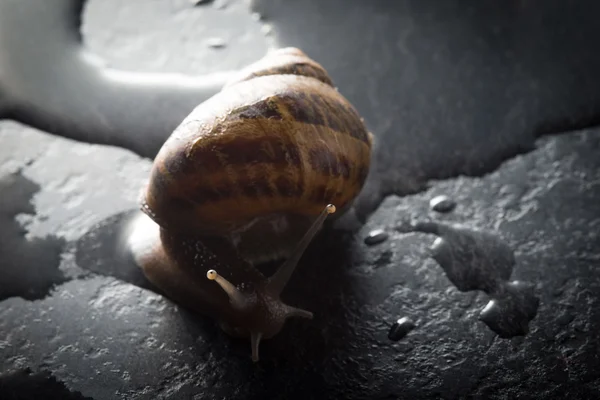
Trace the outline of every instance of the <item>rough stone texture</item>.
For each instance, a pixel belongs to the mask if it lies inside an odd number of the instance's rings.
[[[331,231],[310,249],[284,295],[284,300],[315,312],[314,321],[290,321],[279,336],[262,344],[260,365],[251,363],[248,342],[228,339],[210,320],[192,315],[153,291],[122,253],[125,214],[136,208],[137,193],[147,176],[151,162],[124,149],[79,143],[50,135],[14,122],[0,121],[0,219],[0,266],[2,274],[0,311],[0,388],[19,389],[24,399],[46,391],[62,398],[87,396],[94,399],[267,398],[336,398],[359,399],[429,398],[596,398],[600,395],[600,278],[596,270],[600,260],[600,128],[540,138],[534,151],[514,156],[532,145],[536,126],[559,119],[581,124],[597,109],[597,59],[581,39],[594,37],[591,10],[569,20],[581,29],[560,23],[561,9],[553,2],[507,2],[493,14],[517,24],[510,47],[505,41],[506,25],[495,26],[472,8],[419,9],[415,1],[387,10],[377,1],[361,10],[349,8],[350,17],[335,13],[336,2],[298,2],[284,13],[279,1],[263,1],[255,7],[274,22],[278,43],[300,45],[331,69],[342,90],[363,109],[380,140],[388,146],[388,170],[419,182],[406,191],[429,188],[411,196],[388,196],[355,235]],[[405,222],[426,219],[458,223],[502,236],[515,252],[516,264],[511,278],[535,283],[541,306],[527,336],[501,340],[477,316],[490,298],[482,292],[459,292],[429,254],[435,236],[402,231]],[[128,18],[142,1],[105,5],[90,3],[87,28],[92,48],[126,67],[143,69],[135,60],[154,56],[141,50],[128,60],[126,47],[146,36],[143,24],[137,25]],[[192,28],[174,24],[147,42],[170,54],[169,41]],[[414,320],[416,328],[397,343],[387,339],[390,326],[402,316]],[[438,214],[429,209],[429,199],[444,193],[458,203],[450,214]],[[158,25],[166,3],[176,8],[184,2],[142,2],[153,5],[140,15]],[[371,230],[382,228],[391,233],[388,240],[373,247],[362,242]],[[381,165],[376,168],[366,194],[380,198],[378,177],[388,172]],[[147,67],[158,71],[166,65],[186,72],[185,66],[167,57]],[[406,70],[399,71],[390,43],[406,51]],[[303,15],[312,15],[310,28],[301,32],[289,15]],[[494,170],[484,176],[432,181],[428,178]],[[442,12],[469,17],[470,26],[442,17]],[[347,28],[359,19],[377,34]],[[399,30],[391,27],[391,21],[411,9]],[[415,154],[404,170],[396,168],[403,159],[398,154]],[[580,2],[565,8],[582,11],[598,3]],[[495,50],[504,46],[521,49],[511,56]],[[188,41],[192,49],[206,48],[203,42]],[[111,11],[121,9],[122,18],[111,18]],[[397,86],[407,93],[397,102]],[[551,48],[563,51],[551,57]],[[460,50],[461,39],[470,43]]]
[[[326,239],[329,256],[312,251],[289,289],[296,303],[317,312],[312,323],[290,323],[281,335],[261,346],[263,361],[259,367],[250,362],[247,343],[229,340],[206,319],[193,317],[156,293],[122,281],[79,271],[78,279],[60,285],[45,299],[32,302],[16,296],[1,302],[2,371],[28,367],[49,371],[69,388],[96,399],[123,398],[185,398],[193,393],[212,398],[242,394],[250,398],[291,394],[300,398],[336,397],[355,398],[390,398],[403,395],[421,398],[479,395],[485,398],[535,394],[542,397],[567,396],[586,398],[599,393],[600,344],[594,332],[598,330],[600,281],[595,270],[600,257],[598,229],[600,222],[600,129],[542,139],[536,151],[506,162],[498,171],[481,178],[460,178],[433,183],[430,190],[410,197],[388,197],[357,236],[347,254],[335,246],[336,238]],[[359,240],[376,227],[393,229],[406,221],[431,215],[427,200],[439,193],[448,193],[459,202],[454,214],[434,215],[438,220],[457,222],[498,233],[514,248],[517,262],[512,278],[536,283],[541,300],[539,315],[532,321],[530,335],[512,340],[500,340],[476,318],[488,297],[482,294],[458,292],[427,253],[433,238],[422,233],[396,233],[384,244],[371,248]],[[46,182],[32,200],[37,212],[26,228],[32,238],[48,234],[53,225],[58,236],[76,240],[59,229],[73,219],[82,229],[120,210],[134,207],[135,191],[149,163],[124,150],[79,144],[20,128],[48,148],[32,164],[23,166],[23,176]],[[58,155],[73,160],[80,158],[111,160],[128,174],[110,174],[91,161],[82,172],[85,179],[71,190],[63,190],[64,175],[43,176]],[[53,215],[45,222],[43,217],[72,197],[112,184],[113,200],[107,201],[99,195],[64,215]],[[399,316],[409,316],[419,326],[402,341],[393,344],[386,338],[389,327]],[[12,124],[2,123],[2,142],[15,144],[15,159],[30,159],[27,143],[3,132]],[[67,271],[87,267],[74,264],[67,250],[61,267]],[[303,281],[323,285],[328,278],[327,294],[307,288]],[[385,264],[378,260],[389,252]]]

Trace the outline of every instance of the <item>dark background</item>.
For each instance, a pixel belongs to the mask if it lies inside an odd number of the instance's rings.
[[[454,0],[442,2],[333,0],[292,2],[218,0],[195,6],[187,0],[0,1],[0,334],[0,398],[180,399],[185,398],[336,398],[359,399],[435,398],[589,398],[599,397],[600,243],[600,130],[594,127],[600,114],[599,2],[544,0],[478,1]],[[366,186],[350,215],[309,250],[283,297],[287,302],[315,312],[314,321],[289,321],[281,335],[262,344],[260,364],[251,363],[248,342],[228,339],[210,320],[193,315],[153,292],[127,259],[122,239],[128,213],[137,208],[137,196],[160,144],[193,107],[217,91],[231,72],[263,56],[270,47],[298,46],[327,69],[341,92],[353,102],[376,137],[372,169]],[[427,250],[436,237],[399,229],[407,220],[428,219],[456,222],[503,237],[513,251],[516,261],[511,278],[533,284],[541,303],[525,337],[501,338],[477,318],[490,297],[481,291],[458,291]],[[403,315],[414,320],[416,329],[396,343],[387,338],[389,326]],[[449,215],[431,212],[428,201],[442,193],[458,202]],[[389,240],[374,246],[364,245],[363,238],[376,227],[388,231]]]

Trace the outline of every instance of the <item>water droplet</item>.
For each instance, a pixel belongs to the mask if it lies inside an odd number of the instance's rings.
[[[201,5],[205,5],[209,4],[213,2],[213,0],[190,0],[190,3],[192,3],[192,5],[197,6]]]
[[[388,335],[389,340],[395,341],[399,341],[411,332],[416,326],[414,322],[410,319],[406,317],[402,317],[395,322],[390,329]]]
[[[387,240],[389,236],[389,234],[383,230],[381,229],[375,229],[370,232],[364,240],[364,243],[368,245],[373,245],[381,243]]]
[[[431,221],[418,223],[414,227],[414,231],[432,234],[438,236],[431,247],[432,256],[445,272],[449,280],[462,292],[480,290],[489,295],[491,299],[480,315],[480,320],[501,337],[508,338],[527,334],[529,330],[529,322],[536,316],[540,301],[535,295],[533,286],[525,282],[515,281],[509,282],[516,260],[510,246],[497,235],[488,232],[472,229],[458,225],[449,225]]]
[[[226,47],[227,43],[226,42],[223,38],[217,37],[211,37],[206,40],[206,43],[209,47],[214,48],[222,48]]]
[[[528,323],[535,317],[539,304],[539,300],[535,297],[534,288],[530,285],[516,281],[500,285],[501,293],[495,293],[492,299],[480,313],[480,319],[502,338],[509,338],[526,335],[529,331]]]
[[[452,211],[456,206],[456,202],[451,199],[445,195],[440,195],[435,197],[430,200],[430,208],[434,211],[442,213],[446,213]]]

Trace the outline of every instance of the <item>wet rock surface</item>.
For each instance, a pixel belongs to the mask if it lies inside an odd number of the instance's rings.
[[[33,302],[15,296],[1,302],[2,371],[23,368],[49,372],[71,390],[96,399],[121,398],[180,398],[201,393],[208,399],[241,394],[246,398],[285,397],[383,398],[408,392],[416,398],[431,398],[443,393],[449,398],[477,395],[484,397],[536,393],[541,397],[576,395],[586,399],[597,393],[600,343],[597,338],[600,283],[596,270],[599,256],[597,228],[600,223],[600,161],[600,129],[544,138],[535,151],[508,161],[495,172],[481,178],[461,178],[435,182],[430,190],[413,196],[387,198],[350,245],[331,236],[310,252],[285,296],[316,313],[312,323],[291,322],[278,337],[263,343],[260,366],[250,362],[246,341],[229,340],[211,321],[190,314],[155,292],[134,276],[125,274],[127,262],[118,259],[110,240],[119,236],[107,234],[123,217],[100,217],[112,214],[93,201],[78,211],[96,209],[98,224],[84,222],[89,231],[71,240],[60,267],[72,279],[56,287],[47,297]],[[453,285],[429,251],[435,237],[429,234],[396,232],[383,245],[368,247],[360,238],[376,227],[400,227],[408,220],[420,220],[430,212],[428,200],[437,190],[452,194],[460,206],[453,215],[436,216],[440,222],[460,224],[501,235],[514,251],[516,261],[510,279],[532,282],[541,301],[526,337],[501,339],[478,319],[489,298],[481,292],[462,292]],[[22,127],[23,131],[72,159],[90,146],[60,139]],[[39,216],[72,195],[49,185],[41,186],[34,202]],[[415,321],[417,328],[399,342],[391,342],[386,335],[399,313]],[[142,169],[149,164],[124,150],[97,148],[93,151]],[[92,162],[85,172],[87,185],[101,176]],[[36,163],[23,166],[22,175],[36,177]],[[31,235],[43,230],[44,221],[27,225]],[[41,167],[54,155],[47,151],[36,159]],[[123,208],[135,208],[134,195],[123,199]],[[316,292],[306,281],[326,288],[326,293]],[[4,135],[3,142],[16,141],[16,135]],[[392,253],[382,266],[380,259],[384,252]],[[18,151],[24,156],[29,150],[25,142]],[[55,215],[53,225],[61,226],[61,217]],[[43,264],[52,271],[52,263]]]
[[[300,46],[330,69],[337,83],[364,115],[381,145],[376,150],[382,158],[374,168],[360,205],[367,222],[353,234],[334,229],[312,245],[283,295],[285,300],[316,313],[313,321],[290,321],[280,335],[261,344],[261,363],[251,362],[247,341],[230,340],[211,320],[191,314],[159,294],[123,254],[122,234],[152,162],[133,153],[140,148],[91,145],[55,136],[14,121],[0,121],[1,228],[0,387],[27,396],[34,392],[50,397],[107,399],[270,398],[597,398],[600,393],[600,275],[600,129],[573,130],[593,119],[598,108],[598,55],[585,47],[599,25],[592,21],[594,1],[559,7],[559,2],[481,2],[491,9],[451,6],[424,10],[415,1],[388,8],[376,1],[341,14],[339,2],[299,2],[284,8],[280,1],[261,1],[254,6],[273,26],[279,44]],[[175,58],[182,48],[207,52],[233,51],[237,42],[215,28],[198,40],[185,35],[214,14],[190,17],[183,8],[231,11],[237,2],[217,7],[217,1],[195,6],[183,0],[166,9],[131,2],[108,5],[90,2],[84,30],[92,49],[124,67],[147,71],[168,69],[193,73]],[[431,251],[437,236],[405,228],[425,220],[495,236],[505,243],[512,262],[494,263],[494,254],[483,252],[482,265],[495,265],[475,287],[461,287],[461,268],[452,275],[446,259]],[[479,317],[490,300],[513,290],[512,281],[531,283],[531,293],[540,300],[525,336],[501,337]],[[410,334],[395,342],[388,338],[389,329],[402,316],[415,324]],[[444,193],[457,203],[450,214],[431,211],[429,200]],[[377,228],[389,233],[388,240],[373,247],[363,242]],[[210,49],[203,39],[220,35],[228,40],[225,49]],[[144,68],[144,59],[156,57],[148,43],[156,43],[165,61]],[[7,91],[0,61],[0,113],[11,91]],[[534,140],[539,132],[564,125],[573,129]],[[158,24],[154,36],[127,15]],[[191,25],[159,25],[163,14]],[[299,27],[297,15],[312,15],[310,29]],[[232,56],[217,69],[237,68],[238,59]],[[369,32],[347,28],[359,19]],[[128,58],[127,48],[138,43],[137,56]],[[503,284],[487,285],[494,273]],[[154,113],[160,100],[145,105]],[[112,18],[108,11],[119,10],[121,18]],[[400,14],[401,28],[391,26]],[[256,46],[256,58],[265,50]],[[453,177],[462,173],[483,175]]]
[[[440,265],[453,285],[462,292],[481,290],[490,296],[491,300],[481,312],[480,319],[502,338],[526,335],[529,330],[528,324],[536,315],[540,303],[530,283],[518,281],[509,281],[516,263],[513,251],[508,244],[497,235],[485,231],[467,228],[458,224],[448,224],[434,221],[416,223],[413,231],[436,235],[437,237],[430,249],[432,258]]]
[[[51,400],[91,400],[91,398],[81,396],[81,394],[71,392],[67,389],[47,372],[42,372],[34,373],[29,367],[25,369],[7,372],[6,374],[0,375],[0,391],[3,399],[19,399],[23,400],[30,399],[37,399],[41,398]]]

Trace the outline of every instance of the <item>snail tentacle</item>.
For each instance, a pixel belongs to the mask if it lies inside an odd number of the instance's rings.
[[[278,270],[268,279],[267,290],[272,296],[279,296],[285,287],[294,271],[301,257],[310,243],[321,228],[327,216],[335,212],[337,207],[329,203],[323,210],[298,244],[297,246],[290,256]]]
[[[246,305],[247,301],[243,293],[237,289],[234,285],[225,278],[220,275],[214,270],[209,270],[207,273],[207,278],[210,280],[215,280],[221,287],[229,297],[232,306],[238,309],[242,309]]]
[[[251,335],[251,345],[252,359],[255,363],[259,361],[259,347],[262,336],[262,333],[258,332],[252,332]]]
[[[313,314],[312,312],[297,308],[296,307],[286,306],[286,318],[297,317],[309,319],[313,319]]]

